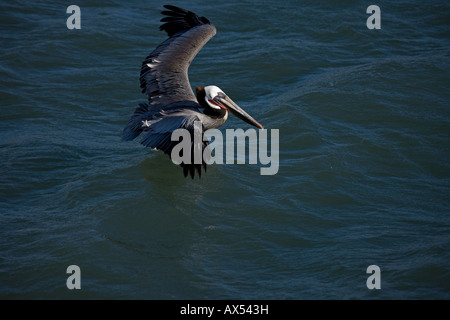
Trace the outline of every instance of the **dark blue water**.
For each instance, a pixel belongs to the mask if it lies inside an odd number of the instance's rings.
[[[10,0],[0,4],[0,153],[0,297],[4,299],[55,299],[59,298],[124,299],[450,299],[450,198],[450,90],[450,4],[445,1],[379,1],[373,4],[359,1],[209,1],[171,2],[207,17],[216,25],[218,33],[204,48],[190,66],[191,86],[216,84],[268,129],[279,129],[280,168],[276,175],[262,177],[259,164],[211,165],[201,180],[184,179],[181,170],[164,155],[144,148],[137,142],[120,142],[121,132],[138,103],[147,101],[139,87],[140,62],[167,36],[158,30],[163,1],[83,1],[76,3],[81,9],[81,30],[67,30],[67,3],[42,1],[26,4]],[[381,30],[371,30],[366,27],[368,5],[375,4],[381,8]],[[66,285],[68,265],[78,265],[81,270],[81,290],[69,290]],[[380,267],[381,289],[368,290],[366,268],[372,264]],[[250,127],[231,115],[221,130]]]

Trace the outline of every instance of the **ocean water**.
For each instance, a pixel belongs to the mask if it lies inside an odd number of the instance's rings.
[[[192,63],[189,74],[192,86],[216,84],[267,129],[279,129],[279,172],[275,175],[260,175],[261,164],[211,165],[201,179],[185,179],[180,168],[172,164],[167,156],[145,148],[137,142],[121,142],[121,132],[138,103],[147,101],[139,87],[140,62],[167,36],[158,30],[164,1],[79,1],[82,29],[67,29],[66,1],[37,1],[27,4],[14,0],[0,3],[0,299],[450,299],[450,103],[450,4],[446,1],[293,1],[174,1],[170,2],[211,19],[218,31]],[[373,3],[381,8],[381,29],[368,30],[366,8]],[[69,290],[66,285],[69,265],[78,265],[81,271],[81,290]],[[369,265],[378,265],[381,289],[368,289]],[[232,115],[220,130],[251,127]]]

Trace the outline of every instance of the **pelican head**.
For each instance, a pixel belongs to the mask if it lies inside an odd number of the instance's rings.
[[[223,92],[220,88],[216,86],[210,85],[211,86],[201,87],[197,88],[197,95],[201,100],[203,93],[200,91],[204,91],[204,99],[205,103],[202,104],[216,110],[222,109],[226,111],[229,111],[236,116],[246,122],[263,130],[263,126],[254,119],[241,108]]]

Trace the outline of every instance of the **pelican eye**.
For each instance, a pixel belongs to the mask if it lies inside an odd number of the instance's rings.
[[[224,99],[226,96],[223,92],[219,92],[214,99],[220,98]]]

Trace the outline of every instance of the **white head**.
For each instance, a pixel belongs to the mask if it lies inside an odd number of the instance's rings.
[[[250,124],[255,126],[261,129],[263,129],[262,125],[261,125],[243,110],[232,100],[219,88],[216,86],[210,85],[212,86],[200,87],[196,88],[198,98],[203,98],[203,91],[205,95],[204,98],[207,104],[211,109],[228,111],[232,113],[239,118]],[[222,116],[226,116],[228,114],[222,112]]]
[[[216,103],[214,103],[214,99],[219,95],[221,96],[225,96],[224,92],[219,88],[216,86],[211,85],[209,86],[204,87],[205,93],[205,98],[206,102],[211,108],[216,109],[221,109],[221,107]]]

